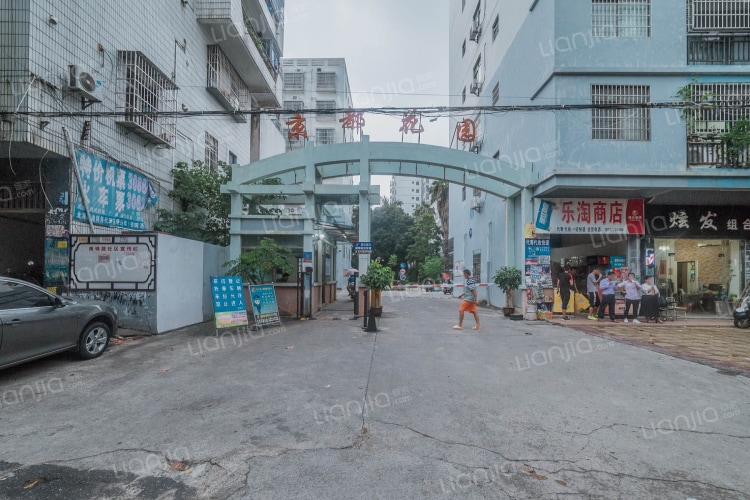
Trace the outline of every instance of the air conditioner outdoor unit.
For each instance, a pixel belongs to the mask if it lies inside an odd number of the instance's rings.
[[[471,208],[478,213],[482,212],[481,211],[481,198],[477,196],[473,196],[471,204]]]
[[[91,72],[81,66],[73,64],[69,66],[69,89],[79,92],[85,99],[94,102],[101,102],[103,99],[103,92],[101,82],[96,80]]]
[[[475,95],[479,96],[482,88],[482,83],[474,81],[470,86],[470,92]]]

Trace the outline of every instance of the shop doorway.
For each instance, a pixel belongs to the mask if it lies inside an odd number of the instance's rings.
[[[692,284],[695,279],[695,269],[696,265],[695,261],[683,261],[681,262],[677,262],[677,282],[678,294],[682,295],[687,291],[691,290],[694,288]]]

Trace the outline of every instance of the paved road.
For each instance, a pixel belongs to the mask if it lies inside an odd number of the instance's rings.
[[[482,311],[483,331],[452,331],[459,302],[441,294],[393,295],[387,296],[378,333],[364,333],[358,321],[292,322],[282,330],[250,335],[228,333],[218,340],[206,335],[206,325],[114,346],[99,360],[80,363],[65,355],[0,372],[0,498],[428,498],[432,497],[548,499],[569,498],[750,499],[750,379],[552,324],[510,321],[493,311]]]

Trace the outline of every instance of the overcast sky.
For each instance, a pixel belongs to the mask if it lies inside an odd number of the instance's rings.
[[[354,107],[421,106],[448,106],[448,0],[285,0],[285,21],[284,57],[301,58],[345,57]],[[364,132],[373,141],[401,141],[401,118],[367,114]],[[449,143],[447,118],[432,123],[425,119],[421,143],[445,146]],[[381,185],[381,195],[387,195],[387,179],[378,179],[377,183]],[[416,142],[416,138],[408,137],[408,142]]]

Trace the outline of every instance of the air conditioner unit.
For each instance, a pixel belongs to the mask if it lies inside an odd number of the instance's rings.
[[[103,99],[103,92],[101,82],[96,80],[91,72],[81,66],[73,64],[69,66],[69,89],[78,92],[86,99],[93,102],[101,102]]]
[[[481,23],[475,21],[472,25],[469,36],[470,40],[478,43],[479,39],[481,35]]]
[[[471,209],[479,213],[481,212],[482,203],[481,202],[481,198],[478,196],[474,196],[472,199],[471,205]]]
[[[480,82],[474,81],[470,86],[470,92],[478,96],[480,95],[482,88],[482,83]]]

